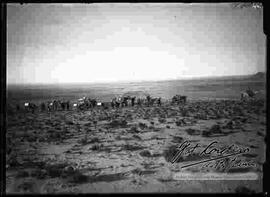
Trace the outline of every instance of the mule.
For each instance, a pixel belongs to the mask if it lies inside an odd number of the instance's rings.
[[[24,104],[25,110],[29,112],[30,110],[33,114],[35,111],[35,109],[38,107],[33,103],[28,102]]]
[[[244,92],[242,92],[241,95],[241,100],[244,101],[249,100],[247,99],[251,98],[248,93]]]

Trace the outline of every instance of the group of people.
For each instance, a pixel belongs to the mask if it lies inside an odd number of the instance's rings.
[[[114,108],[125,107],[130,106],[134,106],[135,104],[136,97],[124,96],[126,97],[114,97],[111,101],[111,107]]]
[[[136,106],[134,105],[141,106],[145,105],[149,106],[153,106],[154,104],[158,104],[156,105],[161,106],[161,97],[157,98],[153,98],[149,95],[145,97],[147,98],[136,98],[136,96],[131,96],[117,97],[119,98],[114,97],[111,101],[111,107],[114,108],[124,107],[131,106]]]
[[[71,105],[71,102],[68,100],[55,100],[47,102],[42,102],[40,105],[40,110],[49,112],[53,111],[77,109],[80,110],[86,110],[91,109],[97,107],[110,108],[108,107],[115,108],[125,107],[132,106],[130,107],[137,106],[161,106],[161,97],[156,98],[149,95],[142,97],[130,96],[126,96],[114,97],[109,103],[100,102],[96,99],[94,99],[87,97],[80,98],[76,102]],[[173,104],[185,104],[187,100],[187,96],[180,95],[176,95],[172,97],[171,102]],[[241,100],[245,100],[248,98],[254,98],[258,92],[251,90],[249,87],[246,91],[241,93]],[[26,111],[30,111],[33,112],[39,108],[37,104],[31,103],[24,103],[24,107]],[[20,110],[20,106],[17,104],[17,111]]]
[[[95,107],[100,103],[95,99],[90,98],[86,97],[85,97],[78,99],[78,101],[77,102],[73,104],[73,107],[81,110],[86,109],[90,109]]]
[[[70,101],[52,100],[54,101],[49,101],[40,103],[40,110],[43,111],[49,111],[66,110],[70,110]],[[38,105],[35,104],[30,102],[26,102],[28,103],[24,103],[24,108],[26,111],[30,111],[33,112],[39,108]],[[20,107],[18,104],[16,107],[17,111],[21,110],[20,109]]]
[[[187,97],[188,96],[175,95],[172,99],[172,104],[177,104],[186,103]]]
[[[136,96],[130,97],[132,96],[126,96],[122,97],[114,97],[111,101],[110,103],[99,102],[97,99],[93,99],[88,97],[84,97],[79,99],[75,102],[72,105],[69,100],[63,101],[65,100],[55,100],[46,102],[42,102],[39,106],[35,104],[30,102],[24,103],[24,109],[27,111],[35,112],[39,107],[41,112],[46,111],[50,112],[53,111],[77,109],[80,110],[86,110],[91,109],[97,107],[102,107],[109,108],[109,104],[111,108],[129,107],[128,106],[134,107],[135,105],[140,106],[146,105],[147,106],[152,106],[155,104],[159,106],[161,105],[161,98],[155,98],[148,96],[144,98],[136,98]],[[19,105],[16,106],[18,112],[21,109]]]
[[[125,107],[142,106],[160,106],[162,105],[161,98],[162,97],[152,97],[148,95],[144,97],[128,96],[124,96],[116,97],[112,98],[110,102],[104,103],[105,102],[100,102],[96,99],[91,98],[87,97],[82,97],[72,104],[69,100],[55,100],[46,102],[42,102],[39,107],[39,106],[33,103],[24,103],[24,107],[26,111],[31,111],[32,113],[38,109],[39,108],[41,112],[47,111],[49,112],[63,110],[61,111],[68,110],[76,109],[79,110],[88,110],[97,107],[110,108],[108,107],[115,108]],[[172,98],[172,103],[177,103],[177,104],[186,102],[186,96],[183,96],[177,95]],[[20,106],[18,104],[17,106],[17,110],[20,110]]]
[[[255,98],[256,94],[258,94],[258,91],[253,91],[249,86],[248,89],[246,91],[242,92],[241,93],[241,100],[246,100],[251,98],[251,99]]]

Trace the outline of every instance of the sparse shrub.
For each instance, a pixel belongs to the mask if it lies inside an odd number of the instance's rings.
[[[222,117],[223,116],[219,113],[217,113],[215,117],[215,119],[221,119]]]
[[[127,114],[126,118],[130,120],[132,120],[132,114]]]
[[[75,171],[74,167],[70,166],[66,166],[64,169],[64,173],[65,172],[68,174],[73,174]]]
[[[191,128],[187,128],[189,129],[186,129],[186,132],[190,135],[200,135],[201,134],[200,130],[196,130]]]
[[[101,150],[103,146],[103,144],[96,144],[98,143],[94,144],[91,148],[91,150],[96,151]]]
[[[49,176],[53,178],[58,177],[60,177],[62,175],[63,169],[67,166],[69,165],[66,163],[58,163],[60,164],[55,164],[51,165],[51,164],[46,166],[45,169],[48,175]]]
[[[53,132],[55,133],[51,133],[49,134],[49,138],[51,138],[51,139],[56,141],[57,140],[61,139],[62,137],[61,133],[57,132]]]
[[[47,164],[43,161],[39,161],[33,162],[32,160],[33,167],[37,167],[41,169],[44,169],[46,165]]]
[[[140,130],[135,126],[133,126],[130,128],[130,132],[135,133],[140,133],[142,131]]]
[[[173,117],[177,116],[177,112],[173,112],[169,113],[168,117]]]
[[[90,142],[91,143],[99,143],[100,141],[98,137],[95,137],[91,139]]]
[[[96,129],[97,123],[97,121],[95,120],[94,119],[93,123]]]
[[[36,142],[37,140],[37,136],[31,135],[33,136],[28,136],[27,139],[28,142]]]
[[[31,172],[31,174],[32,177],[35,177],[39,179],[44,179],[46,176],[47,175],[46,170],[42,169],[38,169]]]
[[[222,129],[221,129],[220,125],[216,125],[218,124],[214,125],[210,128],[209,132],[212,133],[222,133]]]
[[[144,123],[142,123],[140,122],[138,126],[139,126],[140,129],[146,129],[147,127],[148,126]]]
[[[114,128],[119,127],[126,127],[127,125],[127,121],[125,120],[114,120],[108,124],[110,125],[110,126]]]
[[[134,151],[142,149],[144,147],[129,144],[125,144],[123,147],[125,150]]]
[[[134,134],[136,135],[133,135],[133,137],[139,140],[143,140],[142,139],[139,135]]]
[[[155,127],[152,128],[153,132],[158,132],[162,129],[158,128],[153,128]]]
[[[252,190],[245,186],[238,186],[235,190],[236,193],[247,194],[254,194],[255,192],[256,191]]]
[[[168,125],[166,125],[166,128],[170,129],[170,126]]]
[[[139,153],[139,154],[144,157],[151,157],[152,156],[151,152],[147,150],[144,150]]]
[[[8,156],[7,161],[7,165],[10,167],[15,167],[20,165],[20,164],[17,159],[17,155],[13,153],[12,153]]]
[[[39,137],[39,142],[45,142],[46,141],[45,137]]]
[[[59,130],[63,129],[62,128],[58,126],[54,129]]]
[[[178,143],[182,143],[183,142],[183,138],[179,136],[174,136],[173,138],[173,142]]]
[[[265,137],[264,136],[264,134],[262,132],[258,131],[257,134],[259,136]]]
[[[74,122],[72,121],[66,121],[66,124],[69,125],[74,125]]]
[[[150,119],[150,116],[149,115],[146,115],[142,118],[146,120]]]
[[[114,138],[117,140],[122,140],[120,135],[119,135]]]
[[[184,109],[181,111],[182,116],[184,117],[188,117],[189,115],[189,114],[188,110]]]
[[[160,115],[160,118],[165,119],[166,118],[166,114],[160,113],[159,117]]]
[[[242,123],[246,123],[248,119],[249,118],[242,118],[241,121]]]
[[[81,145],[86,145],[88,142],[88,138],[86,134],[84,137],[85,138],[83,138],[79,140],[78,139],[78,143],[83,144]]]
[[[87,176],[83,174],[77,170],[78,171],[76,171],[69,177],[68,178],[68,182],[75,183],[84,183],[88,181],[88,176]]]
[[[204,137],[209,137],[211,135],[210,131],[206,130],[203,130],[202,135]]]
[[[144,157],[158,157],[163,156],[161,154],[157,153],[151,153],[151,152],[147,150],[144,150],[139,153],[139,154]]]
[[[71,176],[75,173],[75,169],[71,166],[66,166],[63,170],[61,176],[62,178],[66,178]]]
[[[54,130],[50,129],[46,131],[48,132],[46,133],[50,134],[56,132]]]
[[[16,176],[16,178],[22,178],[29,177],[29,172],[25,171],[19,171]]]
[[[25,192],[32,192],[30,193],[34,192],[36,184],[35,183],[33,180],[28,180],[26,181],[25,181],[22,183],[18,185],[18,189],[21,189]]]
[[[184,120],[183,119],[179,119],[181,120],[178,120],[175,122],[177,126],[182,126],[186,124]]]
[[[157,120],[161,123],[166,123],[166,119],[164,118],[160,118]]]
[[[90,122],[86,123],[83,125],[88,127],[89,125],[89,127],[92,126],[92,123]]]
[[[196,119],[207,120],[208,119],[206,114],[203,114],[199,113],[194,116]]]
[[[265,125],[267,123],[264,121],[260,121],[260,124]]]
[[[154,130],[155,128],[155,127],[151,125],[152,126],[149,126],[150,131],[151,130]]]

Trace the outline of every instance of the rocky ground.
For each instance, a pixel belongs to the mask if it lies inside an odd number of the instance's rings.
[[[38,112],[34,114],[21,112],[9,113],[7,118],[6,175],[6,190],[8,194],[13,193],[76,193],[109,192],[219,192],[262,192],[262,166],[265,160],[265,146],[264,139],[266,131],[266,112],[264,100],[260,100],[244,102],[233,100],[212,100],[210,101],[191,101],[181,106],[166,104],[160,107],[156,106],[148,107],[128,107],[119,109],[76,111]],[[256,172],[260,179],[251,181],[245,180],[225,180],[221,181],[213,180],[175,180],[172,175],[178,172],[185,173],[199,173],[205,170],[220,173],[223,169],[213,168],[202,169],[202,165],[198,165],[181,169],[182,165],[202,160],[200,156],[195,154],[184,157],[172,164],[169,159],[177,152],[176,147],[186,140],[194,144],[198,143],[203,147],[214,141],[218,141],[218,146],[223,147],[233,144],[249,148],[249,152],[238,156],[245,161],[253,161],[256,165],[252,167],[242,167],[229,169],[228,173],[247,172]]]

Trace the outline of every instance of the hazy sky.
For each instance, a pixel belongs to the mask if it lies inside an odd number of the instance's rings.
[[[127,4],[107,4],[26,4],[22,5],[9,4],[7,11],[7,83],[14,83],[97,82],[125,80],[148,80],[169,79],[204,76],[238,75],[255,73],[266,70],[265,43],[266,38],[263,32],[263,18],[262,9],[246,8],[241,9],[232,8],[230,4]]]

